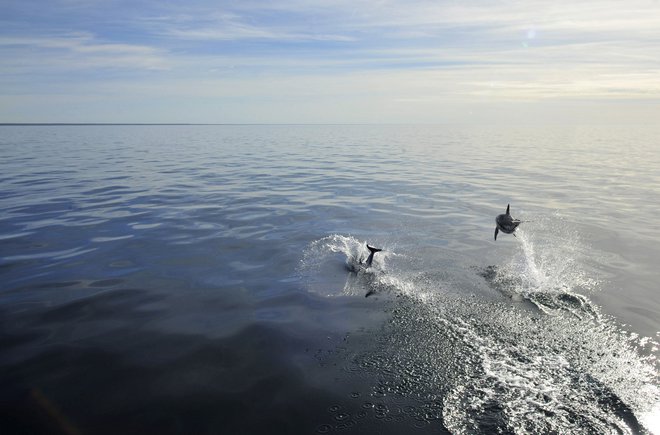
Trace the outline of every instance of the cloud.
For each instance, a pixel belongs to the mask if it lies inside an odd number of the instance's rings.
[[[334,41],[347,42],[354,41],[355,38],[347,36],[328,34],[299,33],[260,28],[252,26],[234,24],[230,26],[184,29],[172,29],[167,32],[170,37],[193,40],[223,40],[227,41],[259,39],[281,41]]]
[[[118,103],[140,95],[146,102],[161,99],[188,101],[194,113],[196,100],[206,111],[213,100],[248,114],[247,107],[264,105],[292,113],[302,105],[321,115],[324,106],[336,116],[339,107],[361,116],[358,107],[375,113],[387,106],[391,116],[401,107],[423,111],[441,110],[447,103],[464,105],[513,101],[547,103],[551,101],[578,99],[646,102],[660,98],[660,57],[657,48],[660,37],[660,7],[653,0],[633,0],[623,3],[614,0],[556,1],[475,0],[470,2],[422,0],[334,0],[300,0],[223,2],[196,0],[182,4],[140,1],[130,8],[99,2],[66,2],[66,15],[44,0],[41,17],[52,15],[52,20],[35,20],[32,9],[23,7],[20,19],[5,19],[0,35],[0,95],[51,95],[68,92],[84,101],[96,98]]]
[[[68,71],[86,69],[162,70],[168,68],[168,63],[164,56],[164,50],[139,44],[111,43],[98,41],[93,35],[86,33],[71,33],[73,34],[50,36],[0,36],[0,54],[5,60],[0,68],[3,73],[16,73],[28,72],[45,74],[55,71]]]

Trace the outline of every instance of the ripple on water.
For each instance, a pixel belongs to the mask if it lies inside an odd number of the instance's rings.
[[[59,260],[66,259],[83,255],[96,250],[96,248],[78,247],[59,251],[37,252],[31,254],[13,255],[2,257],[2,260],[9,262],[14,262],[46,259]]]
[[[111,287],[116,286],[126,281],[122,279],[118,279],[114,278],[116,279],[106,279],[94,281],[90,282],[89,285],[91,287]]]
[[[11,239],[15,239],[25,237],[34,234],[34,232],[12,232],[14,233],[10,233],[0,234],[0,241],[6,241]]]
[[[316,432],[321,434],[325,434],[329,433],[333,430],[333,426],[328,424],[322,424],[317,427]]]

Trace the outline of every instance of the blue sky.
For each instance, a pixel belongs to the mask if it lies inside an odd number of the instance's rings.
[[[457,1],[395,0],[365,1],[286,0],[270,2],[111,0],[4,0],[0,24],[0,122],[169,122],[236,123],[454,123],[656,122],[660,117],[660,0]]]

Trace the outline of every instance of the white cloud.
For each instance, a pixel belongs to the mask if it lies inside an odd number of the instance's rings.
[[[186,29],[173,29],[168,31],[167,35],[176,38],[195,40],[227,40],[262,39],[282,41],[341,41],[345,42],[354,41],[355,38],[341,35],[306,33],[299,33],[284,31],[279,31],[275,29],[268,29],[244,25],[234,24],[230,26]]]
[[[438,2],[433,0],[333,1],[282,0],[274,3],[245,1],[218,7],[214,1],[203,5],[167,6],[145,12],[122,23],[131,33],[101,36],[72,29],[67,34],[45,30],[0,36],[0,94],[31,95],[77,94],[81,101],[100,99],[112,104],[129,101],[138,106],[143,101],[189,101],[187,109],[209,123],[211,114],[231,116],[234,123],[241,112],[250,123],[250,112],[261,122],[312,118],[322,123],[324,110],[329,119],[345,118],[370,120],[400,116],[430,119],[433,112],[445,113],[449,104],[456,107],[517,102],[554,105],[558,101],[589,100],[594,102],[636,100],[643,106],[660,97],[660,5],[651,0],[587,0],[579,2],[508,1]],[[99,78],[106,71],[129,72],[115,76]],[[215,103],[224,107],[221,111],[208,110]],[[57,89],[51,91],[45,83],[57,83]],[[73,80],[67,76],[72,72],[81,73]]]
[[[0,72],[11,73],[29,72],[45,74],[55,71],[73,71],[83,69],[103,69],[160,70],[168,68],[168,63],[164,55],[164,50],[137,44],[99,42],[89,33],[74,33],[73,34],[52,36],[20,36],[0,37],[0,54],[5,60],[0,66]]]

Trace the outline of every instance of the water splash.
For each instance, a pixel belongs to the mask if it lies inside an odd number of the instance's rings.
[[[440,280],[437,274],[407,268],[415,259],[398,253],[384,258],[370,281],[359,283],[359,293],[342,286],[341,294],[362,294],[365,286],[377,286],[398,298],[392,298],[391,319],[375,337],[373,348],[359,350],[353,355],[348,372],[367,371],[379,377],[371,395],[387,406],[388,398],[400,397],[412,402],[410,412],[400,415],[428,425],[441,425],[453,433],[643,433],[652,424],[653,414],[660,403],[655,352],[642,353],[642,347],[650,349],[658,345],[649,339],[629,334],[612,319],[600,314],[598,308],[577,291],[596,288],[598,283],[580,268],[582,247],[576,238],[565,237],[561,243],[550,244],[531,233],[519,232],[519,252],[502,266],[487,269],[490,281],[502,291],[528,299],[539,307],[539,311],[519,310],[507,303],[487,301],[461,293],[442,291],[451,281]],[[302,262],[308,266],[323,259],[323,252],[341,266],[366,254],[363,242],[351,237],[334,235],[312,243]]]
[[[298,273],[302,280],[310,291],[325,296],[353,296],[363,294],[371,290],[377,291],[379,287],[388,285],[387,280],[382,278],[385,272],[388,259],[397,255],[391,251],[384,250],[375,255],[372,266],[365,270],[359,267],[360,263],[368,257],[369,253],[365,241],[361,241],[354,237],[334,234],[312,242],[304,252],[298,268]]]
[[[579,236],[560,215],[556,214],[549,218],[540,218],[532,225],[517,232],[518,250],[507,262],[500,266],[490,266],[480,273],[494,288],[515,300],[528,300],[545,313],[550,314],[560,311],[568,311],[579,317],[586,316],[599,317],[599,310],[581,292],[592,292],[598,288],[599,281],[587,274],[582,266],[589,249],[581,241]]]

